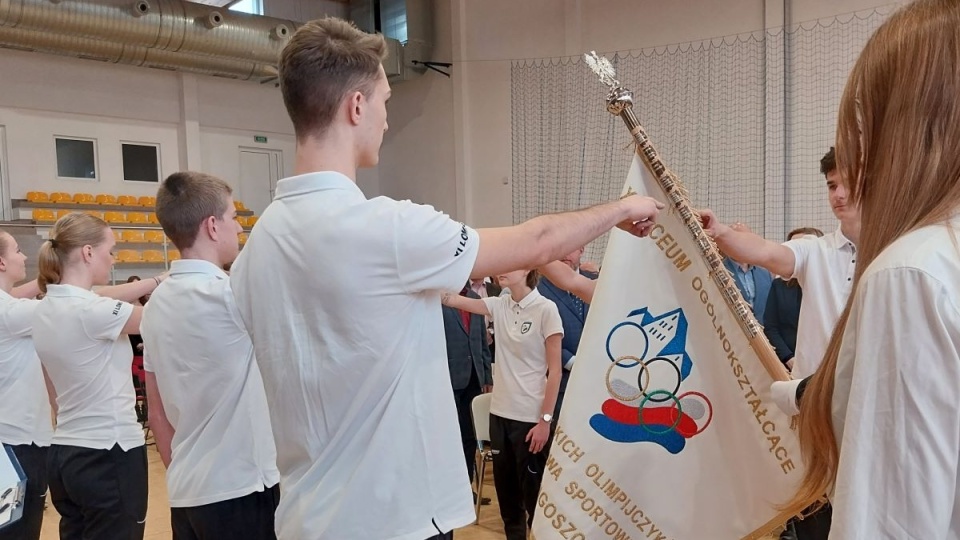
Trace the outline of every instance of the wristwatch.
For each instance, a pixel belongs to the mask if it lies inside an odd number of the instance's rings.
[[[541,416],[541,420],[542,420],[547,423],[551,423],[553,417],[551,414],[547,413]]]

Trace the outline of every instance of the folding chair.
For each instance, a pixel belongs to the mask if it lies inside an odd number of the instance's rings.
[[[492,449],[490,441],[490,409],[492,393],[485,393],[474,398],[471,403],[473,422],[478,451],[476,458],[477,463],[475,474],[477,495],[476,500],[476,510],[478,521],[482,499],[483,480],[487,463],[492,462],[493,456],[500,452]]]

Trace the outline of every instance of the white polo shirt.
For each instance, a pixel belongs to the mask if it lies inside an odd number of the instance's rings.
[[[267,402],[259,369],[256,364],[252,342],[240,318],[226,272],[208,261],[183,259],[171,263],[170,275],[153,293],[145,308],[140,330],[144,341],[144,369],[155,374],[165,413],[175,432],[171,445],[172,459],[166,473],[170,507],[193,507],[239,498],[275,485],[279,480]]]
[[[556,304],[544,297],[535,288],[518,303],[509,295],[483,299],[492,317],[497,336],[496,349],[496,364],[490,412],[500,417],[518,421],[536,423],[541,419],[546,386],[547,368],[545,341],[549,336],[557,334],[563,335],[562,321]]]
[[[231,281],[241,315],[252,335],[270,407],[283,491],[276,518],[278,536],[283,540],[331,539],[421,540],[471,523],[475,518],[446,358],[440,291],[462,289],[472,271],[479,245],[478,233],[430,207],[382,197],[367,200],[354,182],[339,173],[319,172],[279,181],[275,198],[263,214],[231,271]]]
[[[57,424],[52,443],[96,449],[109,449],[118,443],[124,451],[144,444],[144,436],[135,414],[135,395],[132,383],[132,350],[127,339],[120,339],[123,327],[133,312],[133,306],[128,303],[100,296],[91,291],[70,285],[51,285],[47,285],[47,293],[34,311],[33,332],[36,351],[57,393]]]
[[[960,218],[953,221],[953,236],[943,224],[912,231],[889,246],[869,265],[859,284],[838,358],[833,399],[833,425],[840,447],[840,459],[833,503],[831,539],[860,540],[887,538],[960,539],[960,251],[956,245],[960,234]]]
[[[793,275],[788,277],[797,279],[803,291],[803,297],[798,324],[796,347],[792,375],[794,379],[802,379],[814,373],[821,363],[833,331],[850,294],[856,261],[856,249],[853,243],[843,235],[839,228],[834,232],[818,238],[805,237],[789,241],[782,244],[792,250],[796,260]]]
[[[10,445],[26,445],[49,446],[53,434],[50,405],[40,362],[37,356],[31,336],[34,310],[40,301],[32,299],[17,299],[0,289],[0,441]]]

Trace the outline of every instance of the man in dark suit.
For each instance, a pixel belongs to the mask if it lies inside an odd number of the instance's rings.
[[[576,356],[584,325],[590,306],[577,297],[558,287],[546,278],[542,278],[538,286],[539,293],[556,304],[561,317],[564,333],[562,341],[561,361],[563,366],[561,381],[553,418],[558,418],[571,370]],[[565,256],[561,261],[580,274],[594,281],[599,276],[595,273],[586,271],[580,267],[584,248],[581,248]]]
[[[487,334],[484,317],[443,305],[443,317],[450,374],[457,410],[465,459],[470,480],[474,479],[475,465],[474,457],[477,448],[477,444],[472,418],[471,403],[475,397],[492,389],[491,355],[486,340]],[[466,285],[460,294],[473,298],[480,298]]]
[[[724,265],[734,278],[737,286],[746,302],[750,307],[759,322],[763,322],[768,298],[773,278],[769,271],[760,267],[735,261],[728,256],[724,258]]]

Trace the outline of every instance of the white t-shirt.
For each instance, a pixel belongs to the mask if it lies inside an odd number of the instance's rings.
[[[835,232],[816,238],[805,237],[789,241],[783,244],[792,250],[795,256],[795,268],[792,277],[797,279],[803,291],[803,295],[798,324],[796,347],[792,375],[794,379],[802,379],[814,373],[821,363],[833,331],[850,294],[856,262],[856,249],[853,243],[844,236],[838,228]]]
[[[547,364],[545,341],[548,337],[557,334],[563,335],[562,321],[556,304],[542,296],[537,289],[534,289],[517,304],[510,295],[483,299],[492,316],[497,338],[496,347],[496,364],[490,412],[500,417],[518,421],[535,423],[539,421],[543,413],[543,402],[546,388]]]
[[[833,519],[830,538],[847,540],[902,539],[960,539],[960,247],[960,219],[953,222],[953,235],[945,225],[929,226],[905,235],[882,252],[868,267],[859,284],[839,353],[833,397],[833,425],[840,447],[840,460],[833,502]]]
[[[32,299],[17,299],[0,289],[0,441],[10,445],[28,445],[49,446],[53,433],[50,404],[41,365],[36,353],[31,335],[34,310],[40,301]]]
[[[368,200],[351,180],[339,173],[323,172],[280,180],[274,201],[266,209],[231,271],[231,282],[243,320],[252,335],[270,408],[283,492],[275,521],[280,539],[334,539],[421,540],[471,523],[475,517],[449,377],[439,291],[460,290],[470,276],[480,243],[476,232],[427,206],[381,197]]]
[[[128,303],[100,296],[91,291],[70,285],[51,285],[47,285],[47,294],[35,309],[33,323],[34,344],[38,355],[57,393],[57,424],[52,443],[96,449],[109,449],[118,443],[124,451],[144,445],[144,436],[135,414],[135,395],[132,383],[132,349],[128,340],[120,337],[123,327],[133,312],[133,306]]]
[[[226,273],[209,261],[184,259],[172,262],[169,277],[156,289],[145,307],[141,327],[144,344],[144,369],[155,374],[166,417],[176,431],[171,444],[172,458],[166,475],[170,507],[194,507],[242,497],[275,485],[279,480],[267,402],[260,373],[255,360],[252,342],[239,316]]]

